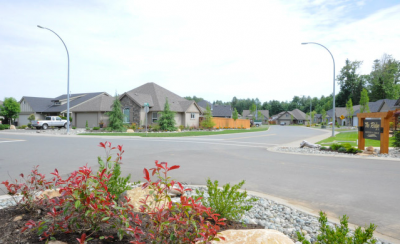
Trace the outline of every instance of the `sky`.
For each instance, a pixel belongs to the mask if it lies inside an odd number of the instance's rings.
[[[346,59],[364,61],[358,73],[367,75],[371,70],[373,60],[381,58],[384,53],[390,54],[396,59],[400,59],[400,6],[400,0],[303,0],[201,1],[174,0],[156,1],[108,1],[104,0],[38,1],[0,0],[0,101],[7,97],[13,97],[19,101],[23,96],[44,97],[55,97],[67,93],[67,53],[62,43],[53,32],[36,27],[40,25],[55,31],[66,42],[70,58],[70,93],[106,92],[111,95],[123,93],[148,82],[153,82],[181,96],[198,96],[210,101],[231,101],[234,96],[238,98],[259,98],[262,102],[272,100],[287,101],[296,96],[308,96],[317,97],[330,95],[333,91],[333,60],[323,47],[311,44],[302,46],[301,42],[317,42],[328,48],[335,59],[337,76]],[[336,82],[336,93],[340,91]]]

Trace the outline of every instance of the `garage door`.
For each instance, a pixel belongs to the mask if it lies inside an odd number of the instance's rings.
[[[28,117],[31,115],[19,115],[18,120],[18,124],[19,126],[24,125],[28,125],[29,121],[28,122]]]
[[[77,128],[85,128],[86,126],[86,121],[88,121],[88,126],[91,128],[100,126],[98,124],[97,113],[77,113],[76,116]]]

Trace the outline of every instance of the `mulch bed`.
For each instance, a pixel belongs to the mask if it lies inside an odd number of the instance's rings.
[[[0,209],[0,244],[17,243],[45,243],[47,240],[40,241],[37,234],[27,231],[20,233],[20,231],[28,220],[33,220],[37,222],[44,217],[48,212],[44,210],[36,211],[30,213],[22,209],[20,209],[14,206],[3,209]],[[104,243],[127,243],[136,239],[126,234],[121,242],[118,238],[115,231],[113,232],[100,232],[96,233],[95,239],[87,242],[91,244]],[[221,226],[221,230],[232,229],[264,229],[264,227],[260,225],[250,224],[244,225],[240,223],[231,221],[226,221],[227,226]],[[81,234],[59,234],[54,236],[56,240],[68,243],[79,243],[76,239],[81,237]],[[145,234],[142,238],[141,241],[145,243],[151,243],[149,239],[146,238],[146,234],[149,230],[145,227],[150,223],[147,214],[138,213],[142,222],[141,228]],[[113,239],[102,240],[96,239],[101,236],[114,236]],[[17,217],[22,219],[18,220],[17,221]],[[133,222],[131,226],[134,226]]]

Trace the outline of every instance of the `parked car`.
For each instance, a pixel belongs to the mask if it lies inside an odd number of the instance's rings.
[[[257,128],[258,127],[262,125],[262,120],[254,120],[254,124]]]
[[[287,124],[285,122],[281,122],[280,125],[283,126]]]
[[[32,127],[36,127],[34,128],[39,129],[41,128],[45,130],[49,127],[51,126],[60,128],[64,127],[65,129],[67,126],[67,120],[64,120],[62,119],[58,116],[47,116],[46,115],[45,120],[32,121]]]

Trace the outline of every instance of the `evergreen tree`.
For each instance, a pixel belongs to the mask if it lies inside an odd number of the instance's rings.
[[[206,111],[204,113],[204,118],[201,124],[201,126],[205,128],[210,129],[214,126],[215,126],[215,124],[212,118],[212,113],[210,107],[207,105]]]
[[[336,106],[340,107],[344,107],[349,98],[355,101],[359,101],[360,97],[360,94],[366,83],[365,79],[356,72],[360,67],[362,63],[361,61],[351,61],[347,59],[345,63],[345,66],[341,69],[340,73],[337,77],[338,82],[340,86],[340,91],[336,98]]]
[[[160,127],[161,130],[168,131],[174,131],[176,130],[175,123],[175,112],[171,111],[170,108],[167,97],[166,100],[164,107],[164,111],[160,112],[161,116],[158,121],[158,123]]]
[[[237,118],[238,120],[238,110],[237,112],[236,108],[234,108],[234,112],[232,114],[232,119],[233,119],[235,123],[235,127],[237,128],[236,123]]]
[[[369,102],[368,91],[365,89],[363,89],[362,93],[361,91],[360,106],[360,113],[369,113],[370,111],[369,106]]]
[[[112,131],[117,131],[121,132],[125,131],[125,128],[123,126],[123,121],[124,115],[122,111],[122,106],[119,100],[119,98],[117,94],[115,94],[115,98],[112,107],[112,111],[106,113],[109,117],[109,125],[107,126],[107,130]]]

